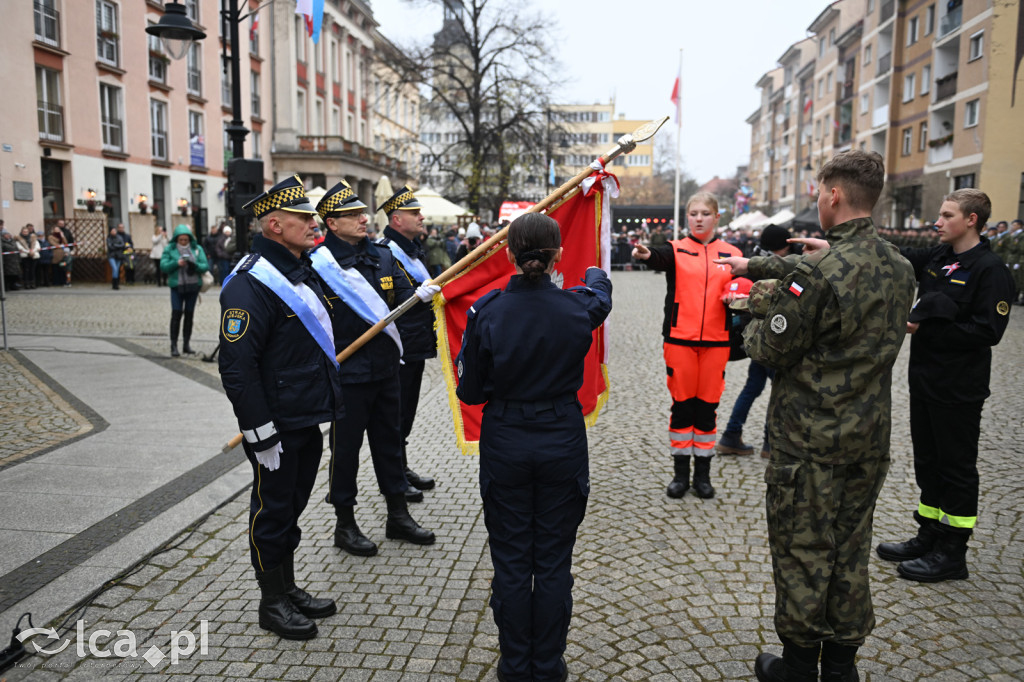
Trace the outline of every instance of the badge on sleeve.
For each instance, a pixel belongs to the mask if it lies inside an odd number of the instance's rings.
[[[463,362],[460,360],[458,363],[457,372],[459,380],[462,377],[464,370]]]
[[[1009,303],[1005,301],[999,301],[996,307],[997,313],[1002,316],[1008,315],[1010,311]]]
[[[232,342],[236,341],[242,337],[247,330],[249,322],[249,313],[241,309],[227,309],[224,313],[222,323],[222,334],[227,341]]]
[[[776,334],[782,334],[787,329],[788,325],[787,319],[781,314],[777,314],[770,320],[770,329]]]

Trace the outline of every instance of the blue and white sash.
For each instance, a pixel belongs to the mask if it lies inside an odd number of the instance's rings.
[[[271,264],[265,258],[259,258],[249,269],[250,274],[273,291],[298,317],[304,326],[328,357],[335,368],[339,368],[334,348],[333,331],[330,326],[329,315],[319,300],[311,297],[309,302],[296,291],[296,285],[292,284]],[[317,301],[323,314],[319,315],[310,305],[310,301]],[[305,288],[312,294],[312,290],[302,284],[297,286]]]
[[[389,241],[387,245],[395,256],[402,264],[408,273],[412,275],[421,283],[431,279],[428,270],[419,259],[415,259],[411,257],[394,241]]]
[[[332,290],[339,295],[342,301],[362,319],[373,326],[390,313],[389,308],[369,282],[354,268],[342,268],[327,248],[322,246],[311,252],[310,257],[314,268]],[[396,343],[401,357],[404,351],[396,324],[392,322],[382,330]]]

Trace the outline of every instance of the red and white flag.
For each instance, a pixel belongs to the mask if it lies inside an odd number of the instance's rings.
[[[679,90],[680,84],[680,80],[678,76],[675,80],[670,100],[675,107],[676,113],[676,122],[679,123],[681,119],[680,102]]]

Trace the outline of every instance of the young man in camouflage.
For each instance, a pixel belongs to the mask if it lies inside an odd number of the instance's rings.
[[[894,247],[879,236],[870,216],[885,181],[881,156],[854,150],[835,155],[817,174],[819,220],[828,237],[828,247],[809,239],[807,255],[795,264],[778,258],[726,259],[737,275],[747,270],[758,280],[748,302],[754,318],[745,333],[745,346],[751,358],[776,370],[769,410],[771,456],[765,473],[767,518],[776,592],[775,626],[784,647],[782,657],[762,652],[755,662],[756,677],[762,681],[817,681],[820,655],[822,680],[857,681],[855,654],[874,626],[868,572],[874,506],[888,469],[891,419],[891,369],[904,339],[915,286],[913,269]]]

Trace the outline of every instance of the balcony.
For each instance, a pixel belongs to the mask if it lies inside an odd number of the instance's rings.
[[[52,8],[37,2],[34,5],[34,14],[35,40],[47,45],[60,49],[59,20],[59,12]]]
[[[64,142],[63,121],[63,108],[59,105],[38,99],[37,104],[39,132],[39,139],[56,142]]]
[[[298,153],[303,155],[310,154],[324,154],[342,156],[355,160],[359,160],[382,168],[397,169],[400,173],[405,173],[405,164],[397,159],[351,140],[345,139],[339,135],[298,135],[296,139],[296,146],[292,147],[282,141],[275,141],[277,154],[283,154]]]
[[[879,19],[878,23],[880,25],[884,23],[893,16],[895,7],[895,0],[889,0],[886,2],[882,3],[880,10]]]
[[[891,51],[879,56],[876,66],[876,78],[886,74],[891,70],[892,62],[892,54]]]
[[[941,39],[959,28],[962,22],[962,6],[958,6],[941,18],[937,38]]]
[[[951,139],[948,141],[942,141],[941,145],[932,146],[937,140],[929,141],[928,162],[931,165],[939,164],[953,160],[953,144]]]
[[[872,127],[875,128],[881,126],[888,125],[889,121],[889,105],[887,104],[874,109],[872,116]]]
[[[935,102],[939,102],[954,96],[957,91],[957,80],[958,72],[954,72],[936,80],[935,85]]]

